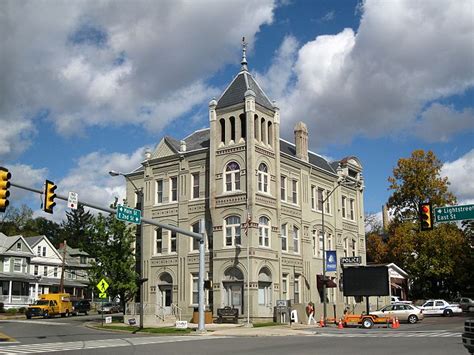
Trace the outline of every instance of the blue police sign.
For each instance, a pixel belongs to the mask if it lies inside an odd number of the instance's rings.
[[[326,271],[337,271],[337,260],[336,251],[326,251]]]

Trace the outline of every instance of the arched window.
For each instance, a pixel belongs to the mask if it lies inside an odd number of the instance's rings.
[[[299,249],[300,243],[300,233],[299,229],[295,226],[293,226],[293,235],[294,249],[294,253],[299,253],[300,251],[300,247]]]
[[[225,144],[225,138],[226,134],[225,129],[225,119],[221,118],[219,122],[220,122],[220,133],[221,133],[220,137],[221,143]]]
[[[283,224],[281,227],[281,247],[282,251],[287,251],[288,249],[288,245],[287,241],[288,237],[287,230],[288,226],[287,224]]]
[[[231,216],[224,219],[225,241],[225,246],[235,246],[241,244],[241,220],[239,216]]]
[[[265,135],[266,130],[265,119],[263,118],[261,118],[261,132],[260,141],[263,143],[267,142],[266,141],[266,133]]]
[[[230,141],[236,142],[236,125],[234,116],[229,118],[230,122],[230,124],[231,132],[230,130],[231,135],[230,139],[232,140]]]
[[[272,122],[269,121],[268,124],[267,141],[268,145],[273,146],[273,127]]]
[[[264,306],[272,306],[272,276],[270,271],[266,266],[260,270],[258,277],[258,304]]]
[[[357,243],[356,239],[351,239],[351,249],[352,255],[350,256],[356,256],[357,254]]]
[[[254,137],[257,141],[259,138],[259,126],[260,128],[259,123],[258,117],[256,114],[254,117]]]
[[[231,162],[227,164],[225,174],[225,191],[228,192],[236,191],[240,190],[240,169],[239,165],[235,162]]]
[[[259,245],[262,246],[266,247],[270,247],[270,222],[268,218],[264,216],[261,216],[259,220]]]
[[[268,169],[266,165],[267,164],[262,163],[259,165],[258,172],[258,190],[259,192],[268,193]]]
[[[241,130],[241,137],[245,139],[246,139],[246,118],[245,114],[241,114],[240,116]]]

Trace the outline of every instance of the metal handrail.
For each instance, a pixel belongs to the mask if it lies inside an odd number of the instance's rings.
[[[182,309],[178,306],[176,304],[172,303],[171,305],[172,313],[179,321],[181,321],[181,317]]]

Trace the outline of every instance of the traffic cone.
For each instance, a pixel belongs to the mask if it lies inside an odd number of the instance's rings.
[[[338,328],[339,329],[343,329],[343,326],[341,318],[338,323],[337,329]]]
[[[397,328],[396,325],[396,319],[394,318],[392,318],[392,322],[391,326],[392,324],[392,329],[396,329]]]
[[[320,327],[325,327],[324,319],[323,316],[321,316],[320,321],[319,323]]]
[[[394,318],[396,319],[396,328],[398,329],[400,327],[400,323],[398,317]]]

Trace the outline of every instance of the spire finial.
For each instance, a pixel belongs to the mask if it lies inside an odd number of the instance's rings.
[[[246,42],[245,41],[245,37],[242,37],[242,57],[241,66],[241,70],[245,70],[246,71],[248,70],[247,66],[246,53],[246,48],[248,43]]]

